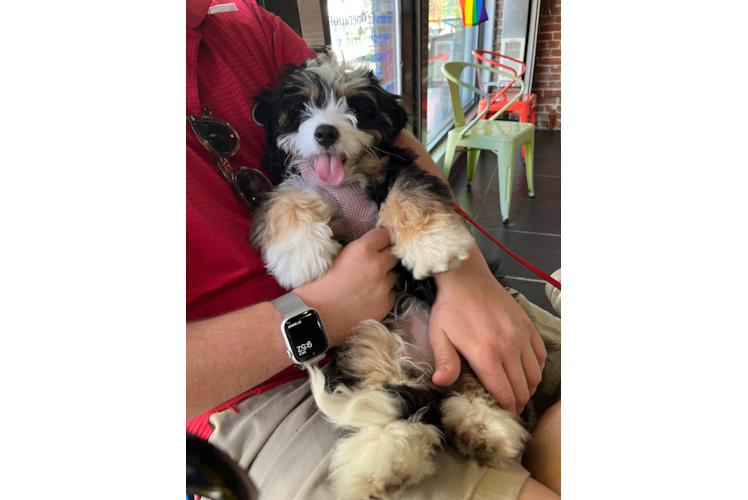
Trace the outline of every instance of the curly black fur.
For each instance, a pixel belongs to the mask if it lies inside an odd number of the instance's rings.
[[[418,389],[405,385],[385,385],[383,389],[397,396],[401,402],[401,411],[399,418],[405,420],[425,408],[426,410],[420,417],[419,421],[425,424],[429,424],[437,426],[441,426],[441,417],[440,402],[442,398],[441,392],[435,389]]]

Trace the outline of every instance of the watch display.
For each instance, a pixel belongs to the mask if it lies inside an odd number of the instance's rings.
[[[326,351],[329,345],[323,324],[317,312],[313,310],[308,310],[285,321],[284,326],[284,330],[294,357],[301,363],[305,362]]]

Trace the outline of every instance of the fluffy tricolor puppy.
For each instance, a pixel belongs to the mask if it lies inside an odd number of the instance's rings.
[[[428,339],[428,318],[436,289],[430,276],[457,268],[475,243],[460,216],[453,210],[450,190],[443,181],[414,166],[414,153],[392,146],[408,119],[397,97],[385,91],[369,69],[339,66],[332,56],[322,55],[299,66],[287,66],[279,84],[258,96],[252,116],[266,128],[267,142],[262,161],[282,180],[254,212],[250,241],[262,254],[266,267],[282,286],[291,289],[322,276],[343,246],[375,226],[389,229],[393,251],[404,268],[397,305],[386,322],[364,321],[337,352],[336,360],[326,376],[316,369],[310,370],[313,391],[318,407],[329,420],[347,430],[334,449],[330,477],[337,495],[343,499],[390,498],[435,472],[433,457],[444,437],[465,455],[478,457],[483,463],[496,466],[520,454],[528,434],[513,415],[501,409],[464,362],[458,382],[446,391],[432,384],[433,356]]]

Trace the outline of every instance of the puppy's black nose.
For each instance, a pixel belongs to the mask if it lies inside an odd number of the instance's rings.
[[[316,128],[314,136],[316,141],[323,146],[328,147],[335,143],[339,136],[339,132],[334,126],[330,125],[322,125]]]

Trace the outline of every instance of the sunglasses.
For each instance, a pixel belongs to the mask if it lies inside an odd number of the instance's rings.
[[[233,127],[227,122],[212,116],[210,107],[205,107],[201,116],[197,117],[190,114],[185,115],[190,125],[192,130],[198,140],[207,150],[226,180],[233,188],[242,203],[250,213],[256,208],[262,195],[272,190],[272,182],[258,169],[243,166],[236,168],[232,167],[228,160],[236,154],[239,149],[240,143],[239,135]]]

